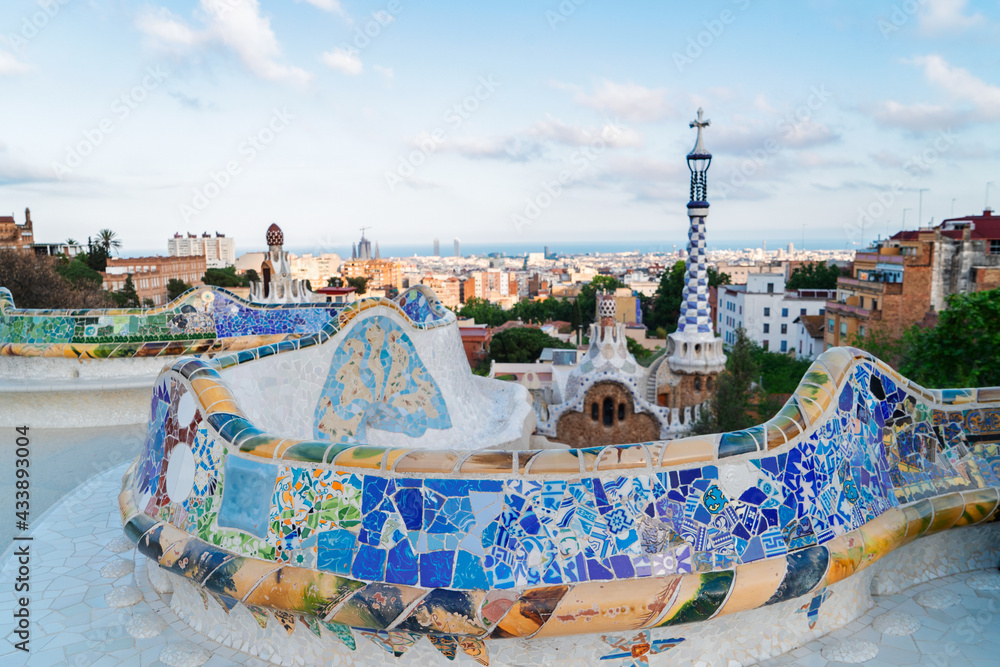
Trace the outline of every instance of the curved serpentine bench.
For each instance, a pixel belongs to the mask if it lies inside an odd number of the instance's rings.
[[[336,321],[343,306],[329,303],[265,304],[249,302],[224,289],[206,286],[191,289],[162,307],[147,309],[106,309],[52,310],[15,308],[10,291],[0,286],[0,392],[7,407],[0,415],[0,426],[31,425],[50,427],[100,426],[146,422],[144,411],[150,389],[164,364],[181,355],[209,356],[284,342],[322,331],[324,326]],[[57,423],[51,419],[52,413],[61,415]]]
[[[398,655],[422,635],[451,658],[458,647],[487,665],[490,640],[621,632],[699,622],[820,592],[919,537],[995,519],[1000,498],[1000,389],[927,390],[907,380],[884,363],[855,348],[832,348],[815,361],[790,400],[772,420],[744,431],[669,441],[586,449],[515,451],[480,441],[487,449],[428,449],[386,440],[314,438],[316,402],[299,410],[257,398],[250,377],[265,385],[281,357],[342,342],[367,321],[359,317],[328,343],[324,334],[211,359],[181,359],[163,371],[156,388],[146,449],[125,476],[119,502],[125,533],[159,568],[184,578],[228,610],[242,604],[263,623],[268,609],[291,633],[296,621],[354,647],[354,632],[367,635]],[[291,374],[311,365],[280,366]]]

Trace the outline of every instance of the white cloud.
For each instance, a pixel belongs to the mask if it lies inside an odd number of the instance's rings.
[[[970,15],[966,14],[966,7],[969,0],[923,0],[919,16],[919,24],[922,31],[927,34],[938,34],[948,32],[962,31],[984,22],[984,17],[978,13]]]
[[[472,159],[494,159],[515,162],[525,162],[540,157],[543,152],[543,147],[539,142],[522,137],[513,136],[492,138],[469,138],[447,139],[437,142],[428,134],[418,136],[415,143],[419,145],[434,145],[436,151],[454,153]]]
[[[914,58],[909,62],[923,67],[925,77],[932,83],[936,84],[957,100],[967,100],[982,113],[1000,116],[1000,87],[988,84],[964,69],[949,65],[942,57],[935,55]]]
[[[540,121],[527,130],[527,134],[539,139],[570,146],[582,146],[603,140],[606,145],[613,148],[628,147],[639,147],[642,143],[642,135],[635,131],[617,124],[607,123],[598,128],[586,128],[568,125],[558,120],[551,118],[545,121]]]
[[[428,134],[417,137],[416,146],[434,144],[436,151],[454,153],[473,159],[496,159],[514,162],[525,162],[543,157],[547,145],[555,144],[569,147],[600,146],[602,141],[605,148],[639,147],[643,140],[638,132],[620,125],[609,123],[596,127],[584,127],[569,125],[557,119],[550,118],[525,129],[501,136],[486,138],[473,137],[450,139],[437,142]]]
[[[938,55],[930,55],[913,58],[904,63],[922,67],[925,78],[946,94],[954,105],[916,103],[906,104],[891,100],[876,105],[871,112],[876,121],[884,125],[898,127],[914,131],[924,131],[962,125],[971,122],[992,122],[1000,120],[1000,87],[985,82],[964,69],[951,65]]]
[[[347,75],[355,76],[361,74],[363,70],[363,64],[356,50],[339,47],[335,47],[332,51],[326,52],[322,54],[322,60],[328,66]]]
[[[580,105],[633,122],[654,122],[676,115],[676,110],[667,102],[665,89],[652,89],[633,83],[617,83],[605,80],[591,96],[578,91],[574,99]]]
[[[322,10],[343,15],[344,15],[344,11],[339,1],[340,0],[296,0],[299,1],[303,1]]]
[[[31,68],[17,59],[13,54],[4,51],[0,51],[0,76],[20,74],[27,71]]]
[[[301,68],[278,63],[282,51],[268,19],[262,16],[258,0],[200,0],[206,27],[202,30],[196,30],[164,8],[145,12],[139,16],[136,25],[157,47],[183,53],[205,44],[222,44],[234,53],[252,73],[263,79],[301,84],[306,83],[312,76]]]

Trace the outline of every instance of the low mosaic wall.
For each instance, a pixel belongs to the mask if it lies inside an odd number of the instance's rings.
[[[165,306],[151,309],[106,309],[70,310],[16,309],[10,291],[0,286],[0,356],[94,359],[106,359],[207,354],[256,347],[318,332],[337,318],[341,306],[332,304],[295,304],[275,305],[250,303],[221,288],[209,287],[193,288]]]
[[[151,309],[67,310],[16,309],[8,289],[0,287],[0,391],[6,408],[0,414],[0,426],[33,425],[40,427],[83,427],[146,423],[149,397],[153,383],[164,363],[181,355],[208,356],[286,342],[322,332],[332,336],[341,325],[344,306],[324,303],[275,305],[250,303],[221,288],[195,287],[164,307]],[[444,321],[449,315],[423,287],[406,292],[394,302],[382,299],[366,300],[393,305],[423,322]],[[54,413],[62,418],[52,421]]]
[[[399,655],[424,635],[448,658],[460,649],[486,665],[493,639],[539,639],[578,634],[642,637],[637,631],[699,622],[800,598],[824,600],[824,590],[917,538],[995,519],[1000,493],[1000,389],[925,390],[859,349],[830,349],[814,363],[791,399],[773,420],[745,431],[671,441],[585,449],[530,451],[469,451],[378,446],[362,440],[292,438],[265,430],[249,418],[226,380],[228,369],[318,341],[301,340],[207,360],[183,359],[164,371],[157,386],[146,449],[126,475],[119,501],[125,532],[143,554],[230,610],[239,605],[264,624],[271,615],[291,632],[297,622],[354,648],[358,634]]]

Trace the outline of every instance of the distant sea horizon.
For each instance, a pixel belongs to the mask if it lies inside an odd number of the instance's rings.
[[[559,255],[570,255],[635,252],[644,253],[669,253],[686,248],[686,244],[670,244],[636,241],[572,241],[568,242],[554,242],[547,245],[549,252]],[[526,253],[543,252],[546,244],[515,242],[496,242],[474,243],[461,243],[460,251],[463,257],[487,255],[498,252],[510,257],[523,257]],[[424,257],[433,257],[433,243],[385,244],[379,243],[380,256],[401,258],[417,256]],[[838,250],[859,249],[842,239],[808,239],[804,249],[799,241],[792,241],[795,250]],[[336,253],[343,259],[351,258],[351,246],[334,246],[326,247],[302,245],[285,245],[286,251],[298,255],[307,254]],[[727,241],[715,244],[708,244],[707,251],[734,251],[761,248],[763,244],[759,241]],[[124,249],[121,257],[137,257],[166,254],[165,243],[162,249]],[[441,241],[440,257],[453,257],[452,241]],[[266,249],[262,246],[247,248],[237,245],[237,256],[251,252],[262,252]],[[768,244],[768,250],[785,249],[788,241],[782,243]]]

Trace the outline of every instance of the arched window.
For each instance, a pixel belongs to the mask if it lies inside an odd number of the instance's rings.
[[[699,377],[695,377],[694,382],[694,387],[695,391],[701,391],[702,384],[701,382],[701,378]]]
[[[625,420],[625,414],[626,416],[625,407],[625,403],[618,403],[618,421],[621,422]]]
[[[706,389],[711,391],[712,387],[712,376],[711,378],[710,376],[706,378]]]
[[[606,397],[603,402],[603,422],[605,426],[612,426],[614,422],[614,402],[610,397]]]
[[[598,421],[599,417],[599,407],[597,402],[592,402],[591,409],[591,417],[594,422]]]

